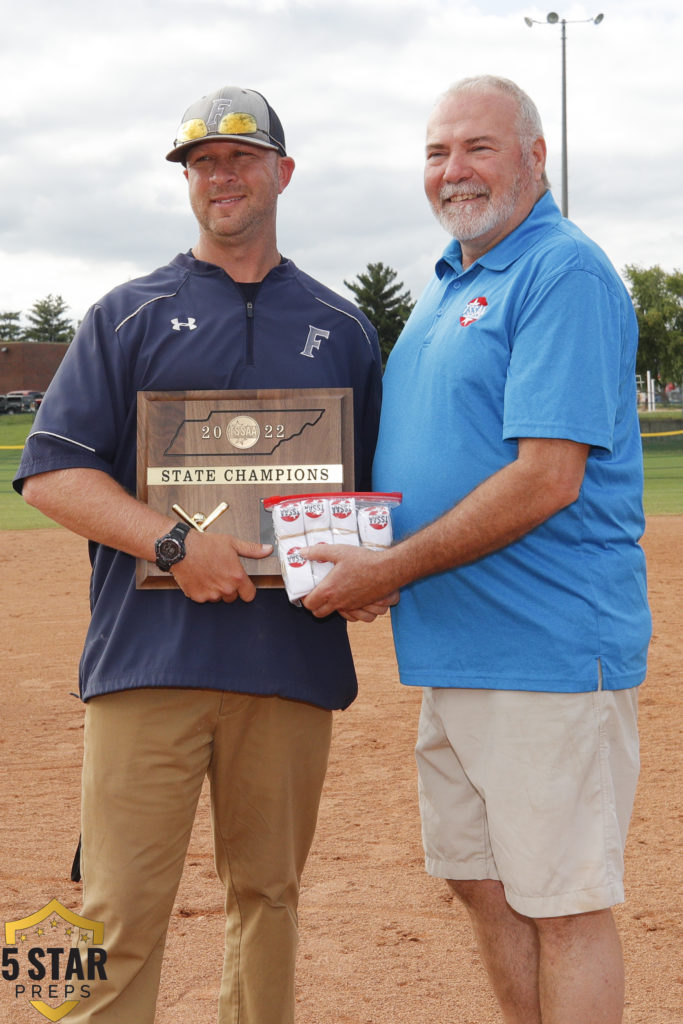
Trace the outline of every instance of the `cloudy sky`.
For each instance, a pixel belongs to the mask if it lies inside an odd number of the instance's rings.
[[[198,97],[228,83],[255,88],[266,95],[282,119],[297,172],[280,202],[279,249],[337,291],[372,261],[391,265],[415,296],[421,291],[447,238],[429,212],[421,183],[424,124],[435,97],[452,81],[469,74],[494,73],[513,78],[535,98],[543,118],[550,156],[549,172],[559,203],[561,178],[561,30],[545,21],[549,8],[514,0],[165,0],[119,0],[112,4],[81,0],[0,0],[2,32],[0,39],[0,175],[0,310],[24,311],[49,293],[62,295],[75,320],[111,286],[152,269],[193,244],[196,233],[179,167],[164,161],[184,109]],[[567,20],[569,214],[604,247],[619,270],[627,263],[683,268],[683,16],[680,0],[605,0],[589,6],[568,2],[556,11]],[[599,26],[586,21],[599,13],[606,15]],[[528,29],[524,15],[542,22]]]

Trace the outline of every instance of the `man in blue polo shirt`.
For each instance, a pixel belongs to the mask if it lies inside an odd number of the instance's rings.
[[[80,666],[80,689],[86,704],[82,807],[84,915],[105,924],[106,975],[69,1015],[74,1024],[153,1024],[165,937],[204,776],[210,778],[216,866],[226,889],[226,949],[219,1008],[220,1024],[293,1024],[299,880],[312,839],[329,750],[332,710],[348,706],[356,695],[356,680],[344,620],[337,614],[322,622],[289,602],[284,590],[256,590],[240,559],[264,557],[272,548],[226,534],[192,531],[136,500],[136,392],[265,388],[353,388],[356,486],[368,489],[379,418],[381,365],[376,331],[357,309],[280,256],[276,240],[276,201],[294,173],[281,123],[264,97],[253,91],[228,86],[189,107],[167,160],[182,164],[199,230],[198,244],[148,276],[117,287],[89,310],[41,406],[15,481],[27,501],[90,541],[92,617]],[[143,591],[135,589],[135,558],[149,560],[174,576],[179,589]],[[371,619],[379,607],[358,615]]]
[[[392,613],[401,682],[425,687],[416,754],[427,871],[447,881],[467,908],[492,985],[508,1024],[616,1024],[623,1018],[623,957],[610,908],[623,899],[623,851],[638,773],[637,687],[645,675],[650,626],[643,555],[642,466],[635,391],[636,321],[629,297],[605,255],[558,212],[545,177],[545,144],[537,110],[527,95],[508,80],[485,77],[459,82],[439,100],[428,122],[424,189],[440,222],[453,237],[388,361],[374,479],[376,489],[404,492],[394,520],[399,543],[385,553],[312,548],[308,556],[333,560],[337,566],[304,602],[317,614],[359,606],[401,586],[401,601]]]

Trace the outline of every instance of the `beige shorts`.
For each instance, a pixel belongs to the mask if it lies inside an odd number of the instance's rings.
[[[531,918],[571,915],[605,908],[623,901],[623,853],[638,777],[637,689],[570,694],[425,688],[416,749],[423,836],[427,873],[452,880],[495,879],[502,881],[508,903],[518,912]]]

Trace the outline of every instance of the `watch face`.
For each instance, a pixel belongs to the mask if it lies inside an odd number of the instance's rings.
[[[168,561],[173,559],[180,553],[181,547],[179,542],[172,538],[165,538],[159,543],[158,550],[158,556],[163,560]]]

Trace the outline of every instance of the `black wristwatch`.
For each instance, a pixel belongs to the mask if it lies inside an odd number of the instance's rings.
[[[191,527],[184,523],[178,523],[165,535],[155,541],[156,563],[157,567],[165,572],[170,572],[171,568],[185,557],[186,553],[184,541]]]

